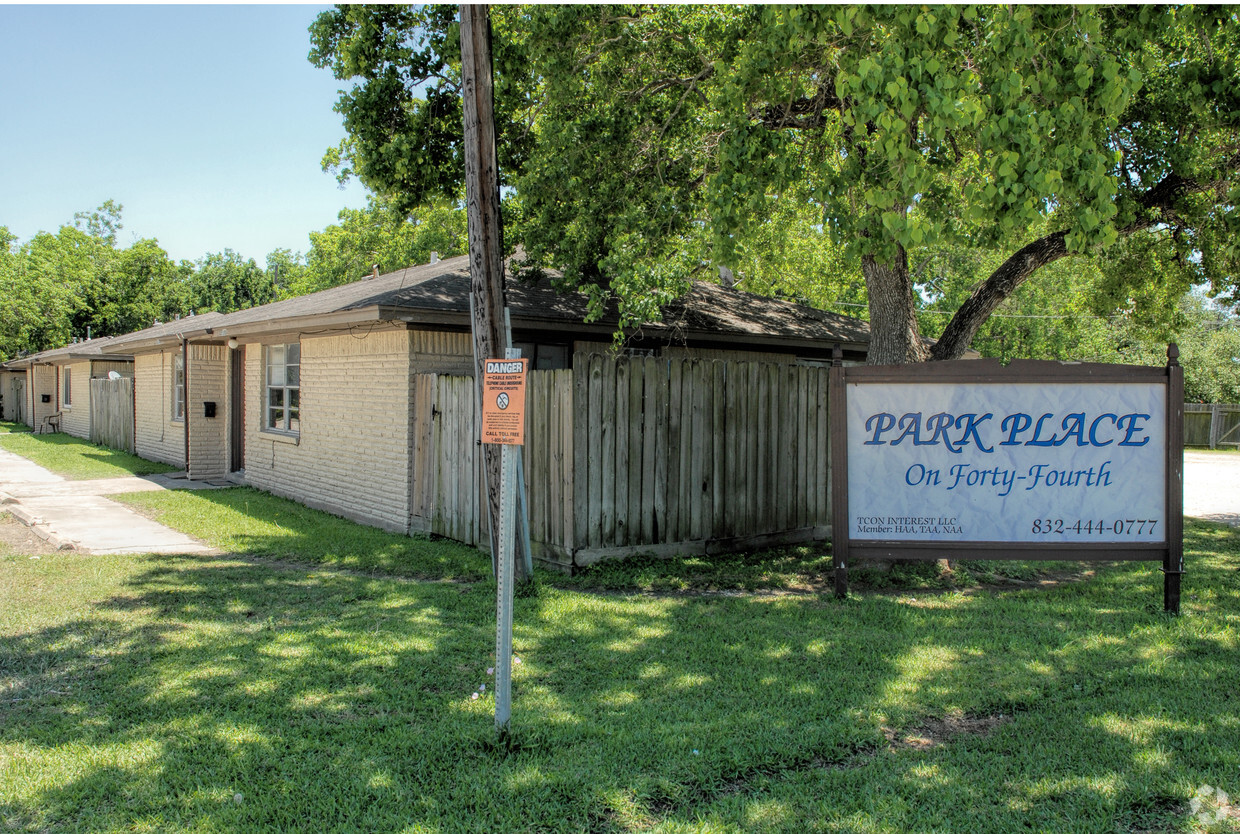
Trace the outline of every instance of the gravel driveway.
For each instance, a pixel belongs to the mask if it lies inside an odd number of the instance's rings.
[[[1240,526],[1240,453],[1209,453],[1186,451],[1184,455],[1185,472],[1184,479],[1184,515]]]

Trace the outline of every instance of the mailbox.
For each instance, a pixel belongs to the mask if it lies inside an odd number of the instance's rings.
[[[41,394],[41,403],[51,403],[51,394]]]
[[[209,418],[214,418],[216,415],[216,402],[212,401],[204,401],[204,417]]]

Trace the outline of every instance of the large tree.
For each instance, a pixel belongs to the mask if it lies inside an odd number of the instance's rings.
[[[196,262],[194,271],[189,280],[192,303],[195,312],[219,311],[224,313],[265,304],[275,299],[274,275],[260,267],[253,258],[247,259],[227,247],[223,252],[206,254]]]
[[[1021,242],[954,312],[933,349],[934,358],[960,357],[989,315],[1039,269],[1069,254],[1097,256],[1123,239],[1146,234],[1162,242],[1146,251],[1200,264],[1201,277],[1226,295],[1234,286],[1237,143],[1237,27],[1232,10],[1147,7],[998,6],[676,7],[563,6],[493,8],[502,168],[517,197],[509,221],[531,264],[561,268],[568,283],[619,297],[628,322],[656,316],[659,303],[714,266],[740,267],[781,216],[804,211],[821,214],[820,234],[833,237],[864,279],[873,333],[871,362],[901,362],[930,357],[915,316],[921,301],[909,258],[945,245]],[[332,159],[400,206],[459,189],[459,61],[454,17],[443,6],[409,10],[348,6],[321,14],[312,29],[312,60],[357,83],[339,101],[349,135]],[[1021,241],[1023,229],[1048,230]]]
[[[467,249],[465,211],[454,201],[439,199],[410,211],[403,211],[384,201],[372,197],[364,209],[343,209],[338,216],[338,223],[309,234],[311,246],[306,255],[304,268],[294,274],[293,280],[282,282],[281,293],[286,296],[303,294],[358,280],[370,274],[375,267],[382,273],[429,261],[432,251],[443,258],[463,254]]]

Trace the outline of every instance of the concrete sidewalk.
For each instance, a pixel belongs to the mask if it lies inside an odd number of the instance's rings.
[[[1240,455],[1216,452],[1186,451],[1184,457],[1184,515],[1190,516],[1240,527]]]
[[[100,554],[135,553],[175,553],[202,554],[216,552],[197,540],[151,520],[105,496],[119,493],[173,489],[214,489],[215,484],[187,481],[182,474],[123,477],[82,481],[69,481],[15,454],[0,448],[0,511],[10,513],[56,547]]]

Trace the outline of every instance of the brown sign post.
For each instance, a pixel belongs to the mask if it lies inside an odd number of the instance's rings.
[[[897,366],[843,366],[838,353],[831,371],[831,401],[833,546],[837,595],[847,594],[847,560],[857,557],[919,559],[962,558],[1005,559],[1162,560],[1165,611],[1179,613],[1183,555],[1183,379],[1176,345],[1169,345],[1166,367],[1027,361],[972,360]]]

